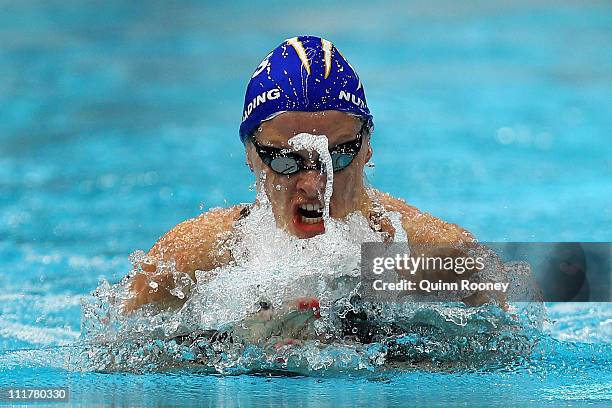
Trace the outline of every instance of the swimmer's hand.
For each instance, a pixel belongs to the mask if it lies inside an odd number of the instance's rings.
[[[298,299],[287,303],[278,308],[273,308],[269,302],[260,302],[258,311],[237,324],[232,331],[232,337],[253,344],[270,344],[276,348],[291,344],[301,344],[301,341],[313,336],[311,323],[320,317],[320,308],[317,298],[307,298]]]
[[[185,273],[175,271],[163,270],[159,271],[155,265],[147,264],[141,264],[141,271],[137,271],[132,277],[129,283],[129,288],[130,296],[123,302],[123,310],[124,314],[129,314],[146,304],[155,304],[160,308],[180,307],[184,303],[195,283],[191,276]]]

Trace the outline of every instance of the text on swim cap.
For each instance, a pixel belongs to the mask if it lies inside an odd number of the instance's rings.
[[[339,94],[339,99],[348,101],[361,108],[364,109],[366,108],[366,105],[364,101],[360,98],[355,95],[350,93],[350,92],[343,91],[341,90]]]
[[[280,97],[280,90],[276,88],[266,91],[265,91],[258,95],[249,103],[244,111],[242,121],[246,120],[250,115],[255,108],[269,100],[273,100]]]
[[[271,52],[264,58],[257,68],[253,74],[251,78],[254,78],[260,74],[264,69],[270,65],[269,58],[272,56],[273,52]]]

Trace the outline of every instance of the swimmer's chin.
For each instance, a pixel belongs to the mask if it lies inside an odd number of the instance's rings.
[[[296,198],[291,205],[291,212],[287,216],[286,231],[300,239],[305,239],[312,238],[318,235],[325,233],[325,225],[320,208],[324,205],[316,200],[311,200],[300,198]],[[308,217],[312,217],[317,214],[320,221],[316,222],[311,222],[315,219],[310,219],[310,223]],[[311,207],[310,212],[304,210],[304,206],[312,204],[315,207]],[[312,214],[313,208],[319,213]]]
[[[311,224],[303,222],[299,214],[294,214],[291,225],[292,232],[297,238],[301,239],[305,239],[314,237],[321,234],[325,233],[325,226],[323,221]]]

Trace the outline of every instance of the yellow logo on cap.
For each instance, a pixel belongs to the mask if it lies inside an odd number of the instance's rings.
[[[287,42],[290,45],[294,48],[297,54],[306,70],[309,75],[310,73],[310,65],[305,49],[303,45],[298,39],[297,37],[293,37],[295,38],[288,39]]]

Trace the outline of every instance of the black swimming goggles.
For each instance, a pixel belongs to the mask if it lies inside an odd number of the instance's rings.
[[[305,158],[289,149],[287,149],[265,146],[257,142],[254,135],[250,135],[250,139],[254,146],[261,160],[275,172],[282,175],[291,175],[304,170],[320,170],[321,165],[319,159],[313,166],[306,166],[305,162],[308,161]],[[365,120],[358,134],[356,139],[335,146],[329,150],[332,161],[333,171],[337,172],[344,169],[349,166],[360,151],[364,132],[369,128],[369,121]]]

